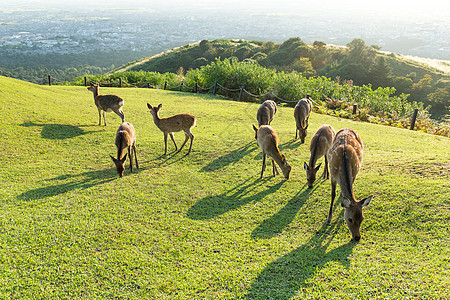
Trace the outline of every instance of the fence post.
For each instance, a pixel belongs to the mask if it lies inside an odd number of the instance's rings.
[[[147,84],[147,88],[150,88],[150,85],[148,81]]]
[[[167,86],[167,81],[165,81],[164,88],[165,91]]]
[[[87,85],[87,78],[88,77],[84,76],[84,82],[85,88]]]
[[[122,87],[122,78],[119,78],[119,87]]]
[[[183,85],[183,80],[180,84],[179,92],[180,91],[181,93]]]
[[[418,109],[414,109],[414,110],[411,122],[410,130],[414,130],[414,128],[418,112]]]
[[[244,88],[243,86],[240,88],[239,99],[238,101],[241,101],[242,100],[242,96]]]
[[[52,75],[48,74],[48,85],[51,86],[52,85],[51,80],[51,76]]]
[[[215,81],[213,93],[213,95],[216,95],[217,87],[218,84],[217,81]]]
[[[355,115],[357,111],[357,104],[353,104],[353,109],[352,114]]]
[[[194,93],[197,93],[197,82],[195,82],[194,87]]]

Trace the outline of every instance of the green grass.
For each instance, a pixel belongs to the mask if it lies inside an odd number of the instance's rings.
[[[295,139],[293,108],[280,107],[272,124],[280,138],[280,148],[293,168],[289,180],[271,176],[270,164],[263,179],[258,179],[262,161],[251,124],[256,124],[257,104],[228,101],[206,96],[146,89],[101,89],[101,93],[116,93],[125,99],[125,118],[135,126],[137,133],[137,151],[140,169],[130,174],[128,167],[123,178],[118,178],[109,155],[115,155],[114,137],[121,119],[113,113],[107,113],[108,126],[98,126],[98,116],[91,93],[83,87],[40,86],[0,77],[0,104],[6,110],[1,120],[2,158],[0,197],[0,298],[163,299],[305,299],[309,298],[342,299],[407,298],[428,299],[445,298],[449,293],[449,194],[450,143],[448,138],[389,127],[312,114],[306,144]],[[312,190],[307,189],[303,162],[309,159],[309,142],[315,130],[325,122],[337,129],[351,127],[359,132],[365,144],[364,161],[354,186],[357,199],[374,194],[361,228],[362,238],[359,243],[351,242],[340,205],[336,204],[332,224],[324,225],[330,201],[330,183],[320,179]],[[146,107],[147,102],[153,105],[163,103],[161,117],[181,112],[193,113],[198,118],[192,154],[186,156],[187,148],[176,154],[169,139],[169,153],[164,157],[163,135],[155,126]],[[185,137],[182,133],[174,133],[179,145]]]

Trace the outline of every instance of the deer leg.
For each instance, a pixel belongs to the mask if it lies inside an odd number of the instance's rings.
[[[331,193],[331,202],[328,216],[326,222],[326,224],[330,224],[331,223],[332,215],[332,211],[335,198],[336,194],[336,182],[332,182],[331,185],[332,188]]]
[[[101,125],[101,110],[102,109],[98,108],[99,118],[99,124],[97,125]]]
[[[106,127],[106,120],[105,115],[105,111],[103,111],[103,114],[104,124]]]
[[[188,152],[189,154],[191,151],[191,149],[193,144],[194,134],[193,136],[192,132],[189,131],[190,135],[189,136],[191,140],[190,142],[190,146]]]
[[[328,179],[329,178],[329,174],[328,165],[327,155],[325,153],[324,157],[325,155],[325,165],[323,173],[323,177],[324,179]]]
[[[180,152],[184,146],[189,138],[189,136],[185,131],[185,140],[181,146],[179,150]]]
[[[263,173],[266,167],[266,155],[263,151],[263,161],[261,173],[260,178],[264,177],[263,176]]]
[[[130,162],[130,171],[132,172],[133,169],[132,164],[131,148],[131,147],[130,145],[128,148],[128,155]]]
[[[139,169],[138,162],[136,154],[136,148],[134,143],[132,147],[132,148],[134,152],[134,153],[136,168]],[[131,161],[131,157],[130,155],[130,159]]]
[[[170,132],[169,134],[171,138],[171,139],[173,142],[175,147],[175,151],[179,150],[178,149],[178,148],[175,142],[173,132]]]
[[[297,139],[298,128],[296,128],[295,133],[295,139]]]
[[[164,155],[168,154],[167,153],[167,141],[168,133],[164,132],[164,136],[165,150]]]
[[[277,170],[275,162],[272,157],[273,172],[273,175],[274,177],[279,174],[278,169]]]

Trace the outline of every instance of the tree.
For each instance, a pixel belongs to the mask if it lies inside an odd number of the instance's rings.
[[[392,68],[390,66],[386,61],[384,57],[379,56],[371,66],[368,71],[367,76],[367,82],[371,83],[374,88],[392,86],[392,80],[391,76],[392,72]]]
[[[450,85],[446,85],[448,86],[444,88],[439,88],[434,92],[429,94],[428,96],[428,100],[433,103],[438,107],[443,108],[450,110]]]
[[[347,44],[348,50],[348,55],[353,61],[357,63],[368,64],[372,62],[374,58],[375,54],[375,52],[373,48],[369,47],[366,45],[364,40],[358,38],[351,41],[351,42]]]
[[[305,76],[305,77],[309,77],[314,76],[316,72],[312,66],[312,65],[309,59],[303,57],[298,60],[294,62],[291,66],[293,70],[298,72]]]

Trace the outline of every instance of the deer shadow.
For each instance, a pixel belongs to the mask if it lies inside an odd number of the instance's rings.
[[[265,268],[254,281],[247,294],[245,299],[291,299],[298,291],[311,285],[308,281],[319,271],[325,267],[330,262],[337,262],[341,264],[346,268],[350,267],[350,257],[357,242],[351,241],[336,248],[330,251],[327,251],[343,222],[334,222],[331,226],[323,225],[322,228],[313,235],[308,242],[266,266]]]
[[[279,145],[280,152],[281,150],[287,149],[292,150],[298,148],[300,146],[305,144],[306,143],[296,142],[301,140],[300,139],[292,139],[285,143]]]
[[[217,158],[203,167],[200,171],[203,172],[213,172],[229,165],[235,163],[240,160],[247,155],[257,149],[254,142],[249,142],[249,143],[222,156]]]
[[[20,126],[27,127],[42,127],[41,133],[41,137],[45,139],[63,140],[72,138],[86,134],[90,133],[92,132],[87,132],[80,128],[81,126],[77,126],[61,124],[39,124],[31,122],[25,122]]]
[[[252,202],[256,202],[271,194],[276,192],[281,187],[285,181],[281,181],[270,187],[262,191],[255,194],[252,193],[256,188],[265,184],[272,177],[267,177],[250,182],[247,178],[243,182],[219,195],[208,196],[203,198],[198,201],[188,210],[187,215],[190,219],[197,220],[211,219],[218,216]]]
[[[46,186],[39,188],[30,190],[23,193],[17,196],[17,199],[22,200],[34,200],[41,199],[49,197],[57,196],[74,190],[81,190],[91,188],[91,187],[109,182],[115,179],[111,177],[111,170],[99,170],[97,171],[91,171],[74,175],[62,175],[49,179],[42,180],[42,182],[46,183]],[[52,185],[51,183],[55,181],[68,181],[68,182]]]
[[[297,213],[300,209],[305,203],[309,195],[314,192],[317,187],[317,185],[311,189],[307,189],[307,183],[302,188],[279,212],[275,214],[271,217],[265,220],[252,232],[251,237],[255,239],[268,239],[278,235],[282,233],[284,229],[290,224],[295,217]]]

